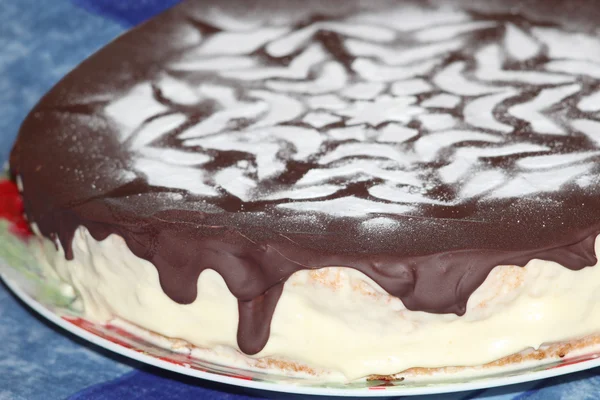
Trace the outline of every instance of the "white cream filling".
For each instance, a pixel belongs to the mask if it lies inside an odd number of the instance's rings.
[[[501,266],[494,268],[485,282],[471,295],[465,316],[408,311],[400,300],[389,295],[367,276],[353,269],[333,267],[312,271],[299,271],[287,281],[273,318],[270,338],[266,346],[254,359],[265,357],[295,361],[330,372],[327,379],[355,379],[372,374],[393,374],[414,367],[477,366],[546,343],[573,339],[600,332],[600,266],[573,271],[552,262],[532,260],[525,267]],[[93,239],[85,228],[78,228],[73,241],[74,260],[69,261],[44,238],[35,252],[48,268],[77,291],[88,319],[106,321],[117,317],[165,336],[182,339],[202,348],[238,348],[236,338],[238,315],[237,302],[218,273],[212,270],[203,271],[198,281],[198,297],[192,304],[182,305],[171,300],[161,289],[156,268],[150,263],[133,255],[121,237],[113,235],[100,242]],[[215,352],[220,363],[252,363],[249,359],[231,352]],[[596,255],[600,249],[600,239],[596,239]]]

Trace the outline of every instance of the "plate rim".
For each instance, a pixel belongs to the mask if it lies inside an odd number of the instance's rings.
[[[39,315],[55,325],[95,345],[130,359],[162,369],[183,375],[238,387],[284,393],[319,396],[356,397],[378,397],[430,395],[462,392],[508,386],[517,384],[545,379],[582,371],[600,366],[600,357],[554,368],[502,377],[483,378],[468,382],[429,385],[425,384],[421,387],[404,387],[400,385],[392,387],[382,387],[380,391],[372,388],[354,388],[350,389],[304,386],[242,379],[186,367],[179,365],[142,353],[106,339],[86,330],[63,318],[35,299],[19,286],[16,280],[12,279],[0,270],[0,278],[13,294]]]

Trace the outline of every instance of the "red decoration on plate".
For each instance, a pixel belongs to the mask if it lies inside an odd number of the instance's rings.
[[[567,360],[561,361],[561,363],[557,365],[550,368],[548,369],[554,369],[563,367],[580,363],[581,362],[592,360],[600,357],[600,353],[593,353],[595,354],[590,354],[577,357]]]
[[[11,232],[25,238],[31,234],[28,224],[24,217],[24,212],[23,203],[17,186],[13,181],[0,179],[0,219],[9,220]]]

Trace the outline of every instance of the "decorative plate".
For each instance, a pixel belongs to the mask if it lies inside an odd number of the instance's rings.
[[[76,300],[59,282],[45,275],[28,250],[29,231],[22,215],[22,206],[17,188],[11,181],[0,178],[0,276],[15,295],[43,317],[70,332],[94,344],[132,359],[181,374],[242,387],[281,392],[312,395],[380,397],[434,394],[480,389],[507,385],[552,377],[600,366],[600,354],[596,353],[577,357],[558,360],[543,360],[536,364],[508,371],[500,370],[475,378],[444,377],[434,381],[370,381],[347,383],[323,383],[223,366],[169,350],[158,346],[141,337],[114,325],[95,323],[85,319],[78,309]]]

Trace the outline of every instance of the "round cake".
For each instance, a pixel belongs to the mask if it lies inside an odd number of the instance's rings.
[[[11,173],[21,188],[27,218],[35,234],[30,247],[49,275],[61,279],[76,295],[88,319],[120,324],[217,363],[324,380],[391,379],[434,372],[473,373],[485,366],[516,365],[526,361],[568,356],[595,346],[600,329],[600,268],[597,264],[600,228],[600,41],[597,27],[600,15],[595,2],[501,1],[295,1],[186,1],[125,34],[75,68],[41,100],[24,121],[10,160]]]

